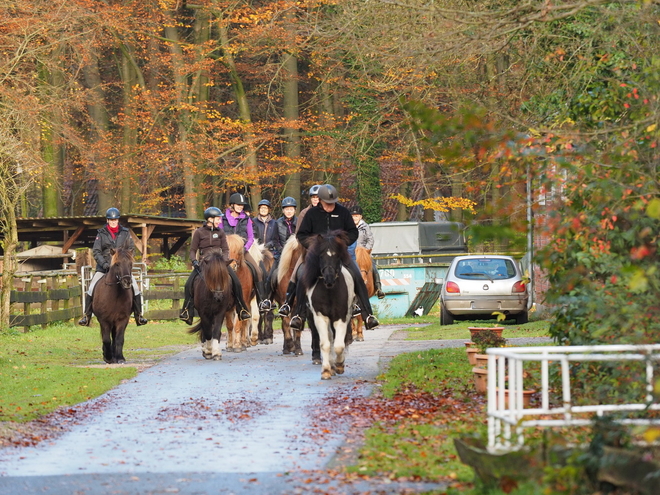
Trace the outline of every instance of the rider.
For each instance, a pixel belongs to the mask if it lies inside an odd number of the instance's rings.
[[[213,248],[219,248],[226,262],[229,256],[229,249],[227,244],[226,235],[220,227],[222,219],[222,211],[216,207],[208,207],[204,213],[206,224],[196,229],[193,235],[190,250],[190,257],[192,261],[193,269],[185,285],[184,292],[185,296],[183,307],[179,317],[189,325],[193,323],[193,298],[192,291],[195,280],[200,274],[199,262],[197,257],[198,249],[200,260],[205,252]],[[245,320],[251,317],[243,298],[242,289],[239,279],[231,266],[227,266],[229,274],[232,280],[232,292],[236,303],[239,320]]]
[[[270,300],[264,296],[266,289],[264,286],[264,281],[266,277],[266,271],[264,266],[258,266],[248,250],[252,245],[254,241],[254,235],[253,222],[249,216],[244,212],[244,208],[249,204],[244,195],[240,193],[233,193],[229,199],[230,206],[226,211],[222,221],[223,229],[226,234],[236,234],[243,238],[245,251],[245,259],[253,274],[256,280],[255,287],[259,301],[259,310],[264,313],[272,309],[274,309]]]
[[[93,245],[93,256],[97,263],[96,271],[90,282],[85,298],[85,311],[83,317],[79,320],[78,325],[89,326],[93,312],[92,305],[92,297],[94,288],[97,283],[109,270],[112,256],[110,250],[119,247],[124,247],[134,252],[134,243],[130,235],[129,229],[119,224],[120,213],[117,208],[111,207],[106,212],[107,225],[99,229]],[[133,309],[136,325],[141,326],[148,322],[142,314],[141,294],[134,276],[132,276],[133,302]]]
[[[297,235],[298,241],[306,247],[310,246],[314,238],[318,234],[322,235],[335,230],[342,230],[347,233],[350,245],[357,240],[359,233],[347,208],[338,203],[338,194],[336,188],[328,183],[319,187],[318,194],[320,200],[319,204],[308,211],[300,225]],[[353,260],[346,267],[350,272],[354,282],[355,293],[361,304],[361,311],[366,329],[372,329],[379,325],[377,318],[373,315],[366,287],[359,269]],[[289,322],[292,329],[301,330],[303,321],[300,315],[304,313],[305,305],[304,288],[300,285],[296,290],[296,312]]]
[[[281,207],[284,215],[277,219],[277,227],[279,238],[279,242],[281,246],[285,245],[290,236],[295,234],[297,226],[297,219],[295,215],[297,204],[296,200],[292,197],[285,197],[282,201]]]
[[[280,253],[280,248],[278,231],[275,218],[271,215],[271,205],[270,201],[266,199],[262,199],[258,204],[257,215],[253,220],[253,224],[256,230],[255,237],[268,249],[272,252],[275,259],[279,259]]]
[[[357,241],[349,247],[349,251],[353,260],[355,261],[355,247],[360,246],[370,251],[371,253],[374,243],[374,239],[373,234],[368,224],[363,219],[363,210],[358,204],[349,209],[354,222],[359,232]],[[385,295],[382,290],[380,278],[374,259],[372,257],[372,273],[378,299],[383,299]]]
[[[296,233],[297,233],[299,229],[304,217],[309,210],[313,207],[317,206],[319,202],[319,198],[318,193],[321,186],[317,184],[310,187],[309,192],[310,204],[300,212],[297,218]]]

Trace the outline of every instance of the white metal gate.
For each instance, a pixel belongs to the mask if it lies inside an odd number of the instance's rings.
[[[148,279],[145,277],[147,272],[147,264],[140,262],[136,263],[133,263],[132,272],[138,286],[140,293],[143,293],[148,287]],[[95,272],[95,266],[85,265],[81,267],[81,275],[80,279],[82,290],[82,309],[84,314],[85,308],[85,296],[92,278]],[[147,312],[147,307],[148,301],[145,301],[143,297],[143,313]]]

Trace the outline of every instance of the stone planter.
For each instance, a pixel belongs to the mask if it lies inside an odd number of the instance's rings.
[[[476,355],[479,351],[477,348],[473,347],[466,347],[466,351],[468,359],[469,364],[473,366],[477,365],[476,364]]]
[[[537,391],[534,390],[523,390],[523,407],[525,408],[529,408],[532,395]],[[509,390],[505,388],[504,392],[505,398],[505,407],[508,408],[509,406]],[[499,392],[499,389],[495,389],[498,390]]]
[[[478,350],[476,355],[475,353],[475,358],[476,366],[479,367],[483,368],[487,368],[488,362],[488,355],[486,354],[481,354]]]
[[[471,339],[473,337],[478,333],[484,331],[491,331],[498,335],[500,338],[505,327],[468,327],[469,330],[471,335]]]

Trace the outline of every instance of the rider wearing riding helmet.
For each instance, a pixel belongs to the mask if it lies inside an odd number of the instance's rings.
[[[310,208],[300,225],[297,235],[299,242],[308,248],[318,234],[323,235],[335,230],[343,230],[348,235],[349,245],[357,240],[359,233],[348,209],[338,203],[338,193],[335,187],[329,184],[325,184],[318,189],[319,203],[316,207]],[[380,324],[372,312],[366,287],[359,269],[353,260],[346,267],[350,272],[354,282],[355,293],[360,302],[361,309],[358,308],[363,317],[366,329],[372,329]],[[290,326],[296,330],[301,330],[303,321],[301,316],[305,310],[306,305],[305,296],[305,288],[301,284],[297,284],[296,295],[296,311],[290,322]],[[282,307],[278,312],[282,314]]]
[[[216,207],[209,207],[204,211],[205,224],[194,231],[190,248],[190,257],[193,266],[193,270],[185,284],[183,309],[178,317],[191,326],[193,320],[193,289],[195,280],[200,274],[198,255],[200,260],[210,249],[219,249],[225,261],[229,259],[229,250],[225,233],[220,226],[222,219],[222,211]],[[229,274],[232,280],[232,291],[236,304],[237,313],[240,320],[245,320],[251,317],[243,298],[242,289],[239,279],[231,267],[227,266]]]
[[[120,213],[117,208],[111,207],[106,212],[107,225],[99,229],[92,250],[94,258],[97,263],[95,273],[91,280],[85,299],[85,313],[78,323],[84,326],[89,326],[93,312],[92,305],[92,296],[96,283],[109,271],[112,255],[110,250],[120,247],[126,248],[133,252],[135,247],[128,228],[119,225]],[[142,314],[141,294],[134,276],[132,276],[133,302],[133,309],[136,325],[145,325],[147,321]]]
[[[310,187],[309,192],[310,204],[299,213],[297,219],[296,234],[299,229],[304,217],[310,208],[318,206],[319,200],[318,192],[321,186],[321,185],[317,184]]]
[[[363,210],[358,204],[349,209],[354,222],[359,232],[359,236],[355,243],[349,246],[349,251],[353,260],[355,261],[355,247],[360,246],[368,250],[370,253],[374,245],[374,239],[373,234],[368,224],[363,219]],[[379,299],[383,299],[385,295],[382,290],[380,278],[374,259],[372,257],[372,273],[376,290],[376,294]]]
[[[272,252],[275,259],[278,259],[280,254],[280,248],[278,231],[275,218],[271,215],[271,205],[270,201],[266,199],[262,199],[258,204],[257,215],[253,220],[253,224],[256,231],[255,234],[255,238],[259,240],[268,249]]]
[[[266,312],[273,308],[270,299],[265,297],[266,290],[264,283],[267,272],[264,266],[258,266],[252,256],[248,251],[254,242],[254,232],[253,221],[244,211],[245,207],[250,204],[242,193],[233,193],[229,199],[230,206],[226,211],[225,215],[222,222],[222,228],[227,235],[236,234],[243,238],[245,251],[245,259],[256,281],[254,285],[257,293],[257,297],[259,301],[259,311]]]
[[[284,246],[291,235],[295,234],[297,226],[297,219],[295,215],[297,204],[296,200],[292,197],[286,197],[282,200],[281,207],[284,215],[277,219],[277,227],[280,245]]]

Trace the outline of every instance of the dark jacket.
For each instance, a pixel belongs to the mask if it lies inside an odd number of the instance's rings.
[[[347,233],[349,240],[349,245],[355,242],[358,238],[359,232],[348,209],[336,202],[335,207],[333,211],[329,213],[323,209],[321,203],[315,207],[310,208],[304,217],[298,230],[297,237],[300,243],[309,248],[312,241],[312,237],[318,234],[322,235],[334,230],[342,230]]]
[[[93,255],[96,262],[97,262],[96,271],[107,273],[111,262],[111,255],[110,250],[119,247],[124,247],[134,252],[134,243],[127,228],[120,225],[116,238],[113,238],[106,225],[103,228],[99,229],[93,245]]]
[[[229,257],[229,249],[225,232],[211,227],[207,224],[201,227],[200,227],[193,233],[189,256],[192,262],[193,261],[203,258],[204,252],[214,248],[221,250],[223,258],[226,261]],[[197,256],[197,252],[199,249],[199,259]]]
[[[254,241],[254,236],[253,223],[250,217],[243,212],[237,217],[233,217],[231,214],[231,210],[227,209],[225,214],[223,217],[223,230],[227,235],[236,234],[243,238],[245,242],[245,251],[249,250]]]
[[[297,217],[293,216],[289,222],[286,217],[282,215],[277,221],[277,227],[279,243],[283,247],[286,243],[290,236],[296,234],[297,221]]]
[[[255,232],[255,237],[271,251],[277,250],[279,247],[279,240],[277,224],[276,220],[272,216],[268,215],[266,222],[258,216],[252,220]]]

